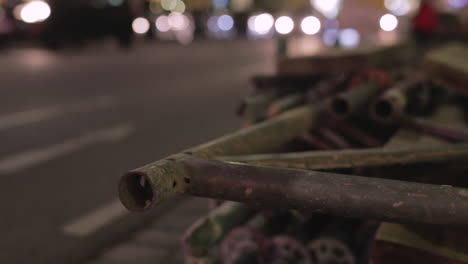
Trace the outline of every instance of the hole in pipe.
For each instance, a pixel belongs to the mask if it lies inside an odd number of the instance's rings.
[[[385,100],[379,100],[375,105],[375,113],[381,118],[386,119],[392,116],[393,112],[393,108],[391,103]]]
[[[336,115],[341,117],[346,115],[349,114],[350,109],[347,101],[341,98],[338,98],[334,99],[331,105],[332,109],[335,114]]]
[[[119,187],[121,195],[122,201],[127,208],[131,210],[145,210],[150,208],[153,203],[154,197],[150,182],[145,174],[137,172],[130,172],[123,176]]]

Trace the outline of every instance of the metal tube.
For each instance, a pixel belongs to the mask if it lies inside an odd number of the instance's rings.
[[[228,162],[197,159],[186,159],[179,162],[184,166],[185,175],[191,181],[181,190],[180,194],[185,193],[190,195],[242,202],[257,206],[265,206],[279,208],[305,210],[320,213],[348,217],[377,219],[385,221],[407,223],[431,224],[449,226],[468,226],[468,189],[439,185],[424,184],[384,179],[301,170],[281,169],[238,164]],[[147,173],[147,168],[128,174],[124,177],[130,179]],[[158,179],[152,179],[152,190],[158,190]],[[167,175],[162,177],[171,177]]]
[[[254,209],[242,204],[232,202],[222,203],[221,206],[212,211],[206,216],[197,221],[187,230],[182,239],[182,243],[185,252],[189,253],[192,256],[201,257],[207,255],[210,248],[221,241],[223,237],[227,234],[234,228],[243,224],[255,213]]]
[[[455,143],[468,142],[468,133],[462,130],[452,128],[424,120],[407,116],[405,116],[400,118],[400,122],[405,126],[409,128],[428,135],[450,142]]]
[[[319,116],[324,110],[324,104],[318,104],[301,106],[286,112],[273,119],[266,121],[254,126],[248,127],[201,145],[152,163],[129,174],[132,175],[138,174],[140,177],[130,177],[124,176],[119,183],[119,194],[124,205],[131,209],[137,208],[141,210],[148,209],[157,202],[167,199],[177,195],[182,192],[190,179],[186,177],[185,170],[179,161],[190,157],[203,158],[209,159],[220,156],[244,155],[268,152],[306,132],[315,124]],[[354,94],[344,94],[342,98],[354,97]],[[151,188],[147,186],[157,186],[157,188]],[[135,195],[140,198],[134,199]]]
[[[304,103],[305,99],[305,98],[304,94],[300,93],[293,93],[295,94],[288,95],[279,99],[276,100],[270,104],[266,110],[266,118],[268,119],[272,118],[285,111]]]
[[[415,78],[403,80],[392,87],[381,96],[377,100],[371,104],[370,113],[371,117],[380,122],[384,122],[389,123],[393,121],[399,117],[404,111],[407,105],[408,101],[407,94],[411,89],[415,87],[422,82],[423,76],[418,74]]]
[[[348,118],[359,110],[375,96],[382,90],[376,85],[372,83],[367,83],[362,86],[354,88],[346,92],[340,94],[336,96],[330,100],[328,105],[330,114],[333,118],[341,120]]]
[[[184,153],[202,158],[211,158],[223,155],[235,155],[260,153],[266,151],[271,151],[280,145],[289,141],[300,135],[314,125],[317,119],[318,115],[322,112],[323,108],[319,103],[315,105],[307,105],[293,109],[284,113],[273,119],[266,121],[254,126],[242,129],[238,131],[185,151]]]
[[[265,112],[268,107],[271,103],[275,101],[275,94],[271,93],[267,93],[263,94],[260,94],[247,97],[241,102],[242,107],[240,108],[243,110],[238,112],[249,123],[254,124],[265,120]]]
[[[130,209],[135,208],[139,208],[143,210],[149,209],[157,197],[156,201],[160,201],[175,196],[180,193],[186,184],[187,179],[184,175],[184,170],[180,163],[174,161],[184,159],[191,156],[201,158],[212,158],[219,156],[262,153],[270,151],[282,144],[287,142],[302,134],[312,127],[323,107],[320,105],[306,105],[284,113],[273,119],[266,121],[254,126],[248,127],[201,145],[147,165],[142,169],[137,170],[135,173],[142,173],[138,179],[134,177],[129,178],[124,176],[119,183],[119,194],[124,205]],[[148,186],[155,184],[159,187],[153,190]],[[137,200],[132,198],[136,195],[140,197]]]
[[[349,149],[354,147],[348,141],[348,140],[339,134],[334,132],[334,131],[329,128],[325,127],[320,127],[315,129],[317,134],[318,134],[331,143],[338,149]]]
[[[365,132],[361,129],[349,123],[345,122],[332,122],[331,125],[334,128],[339,132],[348,136],[352,139],[363,145],[367,147],[375,147],[383,145],[383,144],[380,139],[369,134]]]
[[[283,168],[308,169],[310,170],[333,169],[379,166],[386,165],[388,166],[429,162],[437,162],[452,161],[458,159],[468,159],[468,144],[458,144],[456,145],[438,146],[428,147],[396,148],[375,148],[351,150],[331,151],[314,151],[294,153],[268,154],[253,155],[230,157],[220,157],[220,159],[228,161],[245,163],[253,165]]]
[[[309,103],[314,103],[318,101],[344,89],[349,78],[351,74],[345,73],[347,74],[341,74],[334,78],[330,79],[325,79],[321,81],[308,90],[306,94],[306,101]]]
[[[332,146],[327,142],[322,139],[317,137],[314,133],[310,132],[305,132],[301,137],[301,139],[311,146],[317,149],[324,150],[331,150],[336,149]]]

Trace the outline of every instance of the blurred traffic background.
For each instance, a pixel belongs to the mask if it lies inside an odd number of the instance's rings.
[[[48,48],[57,49],[68,45],[79,46],[91,40],[113,38],[121,47],[128,48],[137,40],[144,39],[148,41],[175,42],[186,44],[199,39],[267,39],[287,35],[295,37],[318,35],[326,46],[340,45],[344,47],[354,47],[362,43],[370,43],[380,40],[386,41],[393,36],[380,32],[404,31],[421,4],[419,0],[329,0],[292,0],[288,1],[238,0],[77,0],[70,1],[58,0],[39,0],[27,1],[23,0],[1,0],[0,5],[0,43],[2,47],[23,42],[34,42]],[[436,8],[449,16],[466,5],[466,0],[439,0],[433,1]]]
[[[437,10],[440,27],[446,33],[460,28],[468,0],[438,0],[422,2],[418,0],[148,0],[0,0],[0,235],[0,263],[84,263],[105,248],[122,240],[149,221],[167,216],[166,223],[175,224],[181,217],[171,219],[172,204],[163,210],[141,215],[133,215],[126,211],[117,199],[116,187],[118,176],[124,172],[235,130],[241,125],[234,113],[238,103],[248,90],[250,76],[260,73],[273,73],[277,56],[300,56],[321,53],[329,49],[358,49],[362,47],[391,44],[412,36],[415,24],[434,30],[432,11]],[[162,235],[164,241],[177,241],[178,237],[164,229]],[[169,255],[162,246],[159,251],[152,247],[153,254]],[[116,260],[106,263],[118,263],[122,255],[116,255]],[[123,256],[132,256],[125,250]],[[430,7],[420,8],[430,2]]]

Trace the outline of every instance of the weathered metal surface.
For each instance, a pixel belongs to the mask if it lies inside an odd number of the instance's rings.
[[[307,210],[320,213],[348,217],[378,219],[393,222],[431,224],[450,226],[468,226],[468,189],[439,185],[424,184],[400,181],[320,172],[262,167],[218,161],[213,161],[198,159],[187,159],[180,162],[189,181],[180,192],[197,196],[242,202],[256,206],[265,206],[290,209]],[[126,178],[140,177],[141,171],[128,174]],[[154,196],[153,203],[158,203],[166,198]],[[160,188],[152,180],[152,189],[156,191]],[[127,204],[127,208],[137,210],[142,208],[133,208]],[[161,177],[171,177],[169,174]]]
[[[416,76],[399,82],[388,90],[383,94],[374,102],[370,105],[370,115],[376,120],[380,122],[392,122],[396,120],[399,116],[403,114],[408,102],[408,98],[407,94],[411,89],[416,87],[421,83],[423,79],[423,75],[418,75]]]
[[[280,58],[278,62],[277,70],[279,74],[297,75],[306,74],[326,74],[342,72],[349,72],[360,68],[369,67],[392,67],[404,64],[408,64],[408,57],[413,57],[413,51],[414,45],[410,42],[402,42],[396,45],[368,47],[351,50],[331,49],[314,56],[290,58]]]
[[[307,144],[316,149],[325,150],[332,150],[336,148],[329,143],[330,142],[325,141],[317,136],[315,133],[311,132],[305,132],[301,137],[301,139],[305,141]]]
[[[432,122],[428,120],[406,116],[402,116],[399,121],[404,126],[408,128],[413,129],[418,132],[442,139],[448,142],[457,143],[464,142],[468,142],[468,132]]]
[[[331,116],[336,119],[342,120],[348,118],[353,114],[360,110],[373,98],[380,92],[383,90],[382,88],[373,83],[367,83],[360,86],[339,94],[332,98],[328,103],[328,111]]]
[[[186,160],[185,164],[192,177],[192,184],[188,187],[187,192],[196,195],[245,202],[250,204],[312,211],[348,217],[368,218],[399,222],[408,222],[445,225],[450,226],[468,226],[468,190],[454,187],[414,183],[381,179],[297,170],[267,168],[213,161],[195,160]]]
[[[148,209],[157,201],[172,197],[183,191],[188,182],[189,178],[185,177],[185,173],[183,167],[179,161],[191,156],[201,158],[213,158],[218,156],[261,153],[266,151],[270,151],[282,144],[300,135],[309,129],[314,123],[318,115],[321,111],[321,105],[307,105],[284,113],[276,118],[264,122],[254,126],[245,128],[233,133],[193,148],[186,150],[181,153],[170,156],[165,159],[157,161],[135,171],[130,173],[131,175],[140,174],[140,178],[122,176],[118,187],[121,200],[126,207],[130,209],[135,208],[142,210]],[[152,190],[150,186],[158,186],[158,188]],[[139,199],[132,199],[136,195]]]
[[[182,239],[182,244],[186,253],[193,257],[204,257],[212,254],[208,251],[219,242],[220,242],[222,238],[234,228],[242,224],[249,219],[249,217],[253,215],[255,211],[251,208],[242,204],[231,202],[225,202],[221,206],[210,212],[210,214],[194,223],[187,231]]]
[[[408,248],[407,255],[413,255],[417,252],[425,252],[426,256],[437,257],[441,257],[446,258],[442,261],[440,260],[433,263],[468,263],[468,245],[467,234],[468,236],[467,230],[441,228],[429,226],[404,225],[392,223],[382,223],[382,224],[377,231],[375,238],[376,241],[390,243],[394,245],[404,246]]]
[[[333,54],[328,53],[322,56],[318,55],[316,56],[292,58],[279,58],[277,67],[279,74],[297,75],[304,74],[327,74],[341,72],[346,72],[354,70],[358,68],[364,67],[368,64],[368,60],[365,54],[353,52],[337,52]]]
[[[445,87],[450,89],[462,96],[468,97],[468,64],[466,59],[468,56],[468,45],[460,43],[453,43],[430,52],[426,57],[423,64],[424,69],[428,77],[437,83],[441,84]]]
[[[300,93],[293,93],[295,94],[288,95],[276,100],[276,101],[272,102],[268,107],[265,114],[267,119],[269,119],[283,112],[299,105],[305,102],[305,98],[304,94]]]
[[[265,94],[260,94],[247,97],[242,101],[241,106],[242,111],[239,111],[239,115],[243,116],[249,124],[254,124],[264,120],[266,116],[265,113],[269,106],[275,99],[275,93],[263,93]]]
[[[232,230],[223,240],[220,246],[220,254],[223,264],[237,264],[258,263],[261,258],[262,243],[266,239],[263,234],[251,228],[243,227],[239,227]]]
[[[299,241],[292,237],[284,235],[280,235],[271,238],[264,247],[266,252],[264,254],[264,263],[279,264],[289,263],[294,264],[312,264],[310,256],[305,245]]]
[[[453,145],[429,147],[408,147],[376,148],[349,150],[331,151],[316,151],[293,153],[267,154],[227,157],[221,157],[220,159],[228,161],[237,162],[261,166],[265,166],[281,168],[290,168],[316,170],[325,169],[335,169],[365,167],[378,166],[384,166],[434,162],[440,162],[456,160],[468,159],[468,144]]]
[[[339,132],[346,135],[355,141],[367,147],[375,147],[380,146],[383,144],[381,140],[360,128],[347,122],[331,122],[331,127],[338,131]]]
[[[327,127],[317,127],[319,128],[315,128],[315,131],[334,146],[335,148],[340,149],[349,149],[353,147],[353,145],[345,138],[331,129]]]
[[[323,103],[318,103],[301,106],[286,112],[273,119],[240,130],[209,142],[155,162],[129,173],[131,175],[140,174],[139,178],[123,176],[118,187],[121,200],[128,209],[137,208],[144,210],[148,209],[157,202],[175,196],[183,191],[190,179],[186,175],[180,161],[190,157],[203,158],[208,159],[220,156],[244,155],[262,153],[274,150],[283,144],[303,134],[317,122],[318,118],[326,109]],[[350,92],[345,92],[338,96],[345,101],[349,101],[351,109],[356,108],[365,102],[363,98],[368,99],[380,89],[370,84]],[[147,186],[159,186],[152,189]],[[137,195],[139,199],[133,199]]]
[[[322,80],[313,87],[308,90],[306,94],[306,101],[309,103],[314,103],[329,96],[333,94],[341,91],[345,88],[349,78],[351,74],[345,73],[347,74],[339,74],[338,76],[327,79]]]
[[[266,121],[254,126],[246,128],[191,149],[183,152],[197,157],[206,158],[210,158],[226,154],[233,155],[252,153],[259,153],[265,151],[269,151],[294,138],[306,131],[314,125],[319,114],[323,111],[323,107],[319,104],[314,105],[307,105],[293,109],[284,113],[273,119]]]
[[[333,263],[339,263],[356,264],[356,258],[353,253],[351,249],[343,242],[332,237],[321,237],[310,242],[307,246],[309,252],[311,253],[313,262],[311,263],[326,263],[324,264]]]

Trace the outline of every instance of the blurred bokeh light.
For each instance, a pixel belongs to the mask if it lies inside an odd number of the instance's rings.
[[[138,17],[133,21],[132,26],[133,31],[138,34],[144,34],[148,32],[150,28],[150,24],[148,20],[146,18],[142,17]]]
[[[321,25],[320,21],[317,17],[313,16],[308,16],[303,19],[301,23],[301,28],[304,33],[308,35],[313,35],[319,32],[321,27]]]
[[[390,14],[386,14],[382,16],[379,22],[380,24],[381,29],[385,31],[392,31],[396,29],[398,25],[398,20],[394,15]]]
[[[277,18],[275,22],[275,28],[278,33],[283,35],[288,34],[292,32],[294,28],[294,22],[291,17],[287,16],[282,16],[278,18]]]

